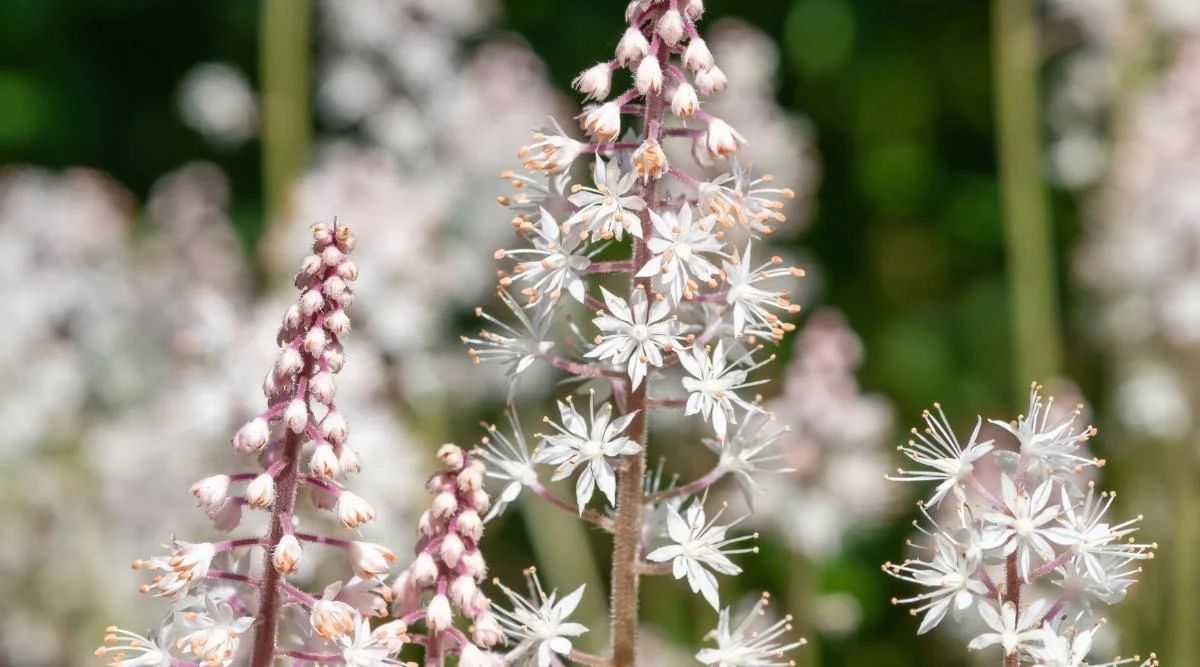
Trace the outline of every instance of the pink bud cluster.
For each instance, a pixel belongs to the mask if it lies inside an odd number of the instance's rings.
[[[212,475],[191,486],[191,493],[220,531],[231,531],[240,524],[244,506],[270,512],[266,535],[207,543],[176,542],[171,556],[137,561],[133,566],[158,573],[141,591],[175,599],[195,631],[171,643],[167,636],[181,630],[174,624],[163,625],[157,638],[145,638],[121,631],[110,632],[97,655],[111,655],[116,665],[136,652],[165,659],[154,664],[188,665],[186,653],[208,665],[244,664],[267,667],[281,657],[302,658],[308,662],[364,664],[364,655],[385,656],[398,652],[406,639],[402,624],[389,624],[371,631],[367,618],[385,613],[383,579],[397,559],[391,550],[378,544],[332,538],[313,532],[301,532],[295,509],[299,491],[306,488],[315,507],[332,512],[346,528],[354,529],[375,519],[375,511],[366,500],[347,490],[338,479],[361,470],[357,454],[347,445],[347,425],[335,402],[335,377],[344,365],[343,343],[351,328],[347,310],[355,299],[349,284],[357,278],[357,267],[347,258],[356,243],[348,226],[314,225],[312,253],[304,259],[294,282],[301,294],[287,310],[277,337],[279,352],[262,386],[268,407],[238,430],[231,441],[236,452],[256,455],[260,471]],[[331,583],[321,595],[310,594],[285,580],[300,571],[305,543],[327,546],[343,552],[354,576]],[[265,564],[257,578],[236,559],[226,568],[213,562],[219,553],[242,554],[261,547]],[[301,637],[276,637],[286,615],[305,617],[311,634]],[[250,651],[239,650],[240,635],[253,629],[254,641]],[[244,483],[244,492],[236,494],[234,484]],[[207,587],[209,580],[221,581],[222,586]],[[172,654],[172,645],[185,655]]]
[[[484,488],[485,465],[481,459],[453,444],[445,444],[436,453],[443,469],[429,479],[425,487],[432,498],[429,508],[419,518],[420,539],[414,561],[396,578],[391,589],[394,615],[408,624],[423,619],[427,632],[423,640],[426,647],[426,664],[442,664],[430,661],[452,654],[480,659],[480,647],[489,648],[504,640],[501,627],[492,613],[492,602],[479,588],[488,571],[478,543],[484,531],[483,518],[490,506],[490,499]],[[470,637],[454,627],[455,614],[471,621]]]

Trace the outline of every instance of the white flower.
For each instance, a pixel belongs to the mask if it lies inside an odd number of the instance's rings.
[[[897,578],[933,589],[928,592],[909,598],[893,600],[897,604],[921,603],[910,611],[914,615],[926,612],[917,632],[923,634],[931,630],[941,622],[952,607],[956,615],[975,604],[976,596],[985,596],[989,592],[986,586],[977,576],[981,559],[947,534],[934,533],[934,552],[930,561],[908,560],[900,564],[886,563],[884,568],[887,573]]]
[[[560,225],[548,211],[541,209],[538,223],[524,223],[521,229],[533,232],[530,238],[534,247],[496,251],[497,258],[509,256],[519,259],[514,272],[514,279],[529,282],[536,297],[544,295],[556,301],[564,290],[582,304],[585,296],[585,284],[581,277],[587,270],[592,260],[588,254],[580,252],[582,245],[579,235],[569,233],[569,225]],[[523,260],[527,256],[534,259]]]
[[[1039,634],[1041,646],[1033,645],[1028,646],[1029,656],[1036,661],[1035,667],[1086,667],[1085,659],[1091,651],[1093,638],[1100,626],[1095,626],[1082,632],[1074,631],[1059,635],[1048,622],[1043,624]]]
[[[329,639],[339,638],[354,632],[358,625],[359,615],[353,607],[346,603],[336,599],[343,587],[342,582],[338,581],[326,587],[321,598],[316,601],[312,606],[309,619],[310,625],[315,633],[322,638]]]
[[[723,269],[728,286],[724,300],[733,309],[733,335],[739,336],[750,327],[765,327],[775,340],[781,340],[785,332],[785,326],[771,309],[775,309],[791,314],[799,313],[800,307],[790,303],[788,292],[767,290],[757,286],[760,282],[783,277],[801,277],[804,271],[794,267],[781,267],[782,259],[776,256],[758,267],[752,267],[750,253],[752,244],[748,242],[742,256],[734,262],[723,261]]]
[[[1070,547],[1091,578],[1098,582],[1106,580],[1105,568],[1111,560],[1138,559],[1152,558],[1156,544],[1140,544],[1126,538],[1138,530],[1137,526],[1141,517],[1114,524],[1105,521],[1105,517],[1115,497],[1115,493],[1103,492],[1096,496],[1094,483],[1090,483],[1083,501],[1077,504],[1072,502],[1066,486],[1061,489],[1062,503],[1062,513],[1059,518],[1061,527],[1054,531],[1057,536],[1056,542]]]
[[[586,148],[586,144],[570,138],[557,122],[551,118],[553,129],[543,129],[532,135],[533,143],[520,148],[517,155],[527,169],[556,173],[562,172],[568,169]]]
[[[672,561],[672,575],[677,579],[686,577],[693,592],[699,592],[712,606],[715,610],[719,610],[718,584],[715,575],[710,570],[728,575],[739,575],[743,571],[728,558],[730,554],[756,552],[757,548],[730,549],[732,545],[749,540],[755,539],[756,535],[748,535],[735,538],[726,538],[727,531],[739,522],[721,526],[716,524],[722,512],[718,512],[711,521],[707,521],[702,505],[695,501],[686,511],[686,519],[673,507],[668,508],[668,533],[674,544],[657,548],[646,556],[652,562]]]
[[[497,496],[493,505],[484,518],[485,522],[502,513],[507,506],[517,498],[524,487],[537,484],[538,478],[531,459],[523,431],[513,411],[507,411],[506,416],[511,426],[512,435],[508,436],[493,425],[487,425],[488,435],[482,442],[481,457],[487,463],[485,476],[504,482],[505,486]]]
[[[1003,548],[1003,555],[1017,554],[1018,570],[1023,580],[1029,582],[1034,554],[1045,561],[1053,560],[1056,552],[1049,542],[1062,539],[1050,524],[1059,514],[1060,508],[1049,503],[1053,489],[1053,483],[1050,479],[1042,483],[1031,495],[1023,488],[1019,490],[1007,475],[1001,475],[1003,512],[993,509],[983,515],[984,526],[982,546],[986,549]]]
[[[193,654],[208,664],[231,665],[242,635],[254,624],[254,618],[248,616],[238,617],[231,606],[224,602],[216,602],[207,598],[206,603],[207,613],[190,613],[182,615],[183,624],[192,631],[179,639],[177,645],[185,653]]]
[[[965,446],[960,444],[939,404],[934,403],[936,415],[927,410],[922,413],[927,426],[922,433],[915,428],[910,432],[917,438],[898,448],[904,455],[924,468],[914,471],[898,470],[896,476],[884,476],[891,481],[935,481],[939,483],[927,504],[936,507],[951,491],[960,502],[965,499],[965,482],[972,478],[975,463],[993,449],[992,441],[977,442],[982,422],[978,420]]]
[[[745,381],[749,372],[773,360],[774,356],[765,361],[746,368],[738,368],[739,364],[750,358],[750,352],[732,363],[725,358],[724,341],[718,341],[715,348],[701,348],[698,344],[687,352],[679,352],[677,356],[688,375],[682,378],[682,386],[689,394],[685,410],[686,415],[701,414],[704,419],[710,420],[719,439],[723,440],[726,436],[728,423],[737,423],[734,408],[735,404],[749,411],[757,411],[757,407],[738,396],[736,390],[762,384],[767,380],[749,382]]]
[[[147,638],[132,632],[115,627],[108,627],[106,631],[105,643],[110,644],[96,650],[96,656],[102,657],[112,654],[114,660],[108,664],[112,667],[172,667],[175,663],[169,651],[159,646],[154,638]]]
[[[566,621],[580,603],[585,587],[581,586],[569,595],[557,600],[557,591],[552,591],[548,596],[543,590],[535,574],[528,572],[532,600],[528,600],[506,587],[502,588],[513,607],[512,611],[496,606],[497,617],[509,638],[519,643],[508,653],[507,659],[516,667],[549,667],[557,662],[553,653],[565,657],[572,651],[572,638],[589,631],[583,624]]]
[[[231,478],[227,475],[213,475],[200,480],[191,487],[190,491],[196,498],[200,506],[210,509],[217,507],[225,501]]]
[[[187,581],[192,585],[198,584],[204,580],[210,568],[213,558],[217,552],[215,546],[211,543],[192,543],[176,540],[172,556],[169,562],[171,567],[181,579]]]
[[[641,451],[641,445],[622,435],[637,413],[633,412],[612,420],[612,404],[605,402],[598,413],[594,409],[594,391],[589,399],[590,413],[588,420],[579,414],[570,400],[558,403],[562,424],[555,423],[548,418],[544,420],[555,427],[559,434],[544,436],[544,444],[534,454],[533,462],[558,466],[552,479],[560,480],[570,476],[579,465],[585,465],[576,482],[576,498],[581,513],[597,486],[611,504],[615,504],[616,476],[607,458],[633,454]]]
[[[679,337],[675,332],[676,324],[667,301],[657,300],[651,305],[644,290],[639,288],[634,290],[628,302],[602,288],[602,296],[609,311],[594,318],[593,322],[602,333],[597,338],[597,345],[587,353],[586,357],[611,360],[613,364],[624,365],[635,390],[646,376],[649,364],[660,368],[664,361],[662,353],[672,351]]]
[[[994,420],[990,422],[1010,432],[1019,439],[1021,464],[1027,467],[1027,472],[1039,478],[1046,476],[1058,476],[1080,471],[1083,467],[1103,465],[1103,461],[1078,455],[1079,448],[1097,431],[1089,426],[1077,432],[1075,425],[1078,409],[1056,424],[1049,423],[1049,417],[1054,399],[1043,400],[1040,395],[1040,386],[1034,384],[1031,389],[1027,415],[1019,417],[1015,424]]]
[[[722,255],[724,245],[713,233],[715,218],[710,215],[694,219],[691,207],[685,204],[680,211],[649,212],[655,235],[646,241],[652,256],[638,273],[638,277],[653,277],[658,288],[667,292],[675,304],[683,298],[692,299],[701,288],[697,281],[709,283],[709,287],[717,287],[713,277],[719,273],[718,269],[703,253],[711,253]]]
[[[469,345],[467,353],[475,363],[488,362],[506,364],[505,374],[509,377],[509,397],[514,394],[521,376],[534,362],[538,357],[547,353],[553,348],[554,343],[545,339],[551,320],[546,309],[540,308],[534,310],[532,317],[525,312],[507,292],[499,291],[499,295],[503,303],[518,320],[518,326],[512,326],[478,308],[475,314],[496,326],[497,331],[481,330],[477,338],[461,337],[463,343]]]
[[[1034,600],[1019,616],[1016,606],[1010,601],[1004,602],[999,612],[990,604],[979,604],[979,613],[985,622],[994,632],[984,633],[974,638],[968,645],[968,650],[977,650],[998,644],[1002,646],[1005,655],[1011,655],[1025,646],[1027,641],[1039,639],[1041,618],[1047,609],[1046,601],[1040,598]]]
[[[715,216],[727,228],[738,224],[756,232],[769,233],[775,231],[770,223],[783,223],[787,218],[782,212],[783,204],[781,199],[792,199],[796,196],[792,189],[769,187],[774,178],[768,174],[755,178],[735,160],[731,160],[731,170],[710,181],[699,183],[697,205],[704,211]]]
[[[611,89],[611,79],[612,69],[608,62],[601,62],[585,70],[572,81],[572,87],[585,95],[585,100],[594,100],[601,101],[608,97]]]
[[[777,450],[776,444],[790,430],[785,427],[771,426],[771,418],[764,413],[742,420],[737,429],[728,439],[702,438],[703,444],[719,457],[718,468],[733,476],[739,487],[748,506],[753,510],[755,497],[762,489],[753,477],[760,474],[787,474],[795,471],[791,468],[780,466],[778,462],[784,458]]]
[[[344,634],[339,637],[341,657],[349,667],[389,667],[396,662],[388,658],[394,651],[389,646],[374,635],[367,619],[358,619],[352,634]]]
[[[621,241],[626,230],[640,239],[643,235],[638,214],[647,205],[641,197],[630,193],[637,183],[637,174],[633,170],[623,173],[616,159],[604,160],[597,156],[593,171],[594,189],[578,185],[573,186],[569,201],[579,208],[568,221],[569,225],[582,224],[588,232],[604,238],[615,238]]]
[[[758,629],[754,627],[765,614],[768,598],[765,593],[735,628],[730,628],[730,611],[728,607],[721,610],[717,627],[706,636],[716,641],[718,647],[701,649],[695,656],[700,663],[714,667],[786,667],[795,663],[786,658],[785,654],[805,644],[804,639],[788,643],[778,642],[779,638],[791,629],[791,617],[787,616],[764,629]]]

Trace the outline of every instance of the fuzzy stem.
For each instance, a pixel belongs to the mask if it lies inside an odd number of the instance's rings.
[[[268,535],[265,541],[263,574],[259,597],[259,611],[250,667],[271,667],[274,663],[276,637],[280,611],[283,576],[273,565],[271,553],[285,534],[285,525],[289,525],[293,514],[298,481],[299,455],[303,437],[288,429],[285,437],[283,459],[285,465],[276,478],[276,495],[273,503]]]
[[[646,402],[650,379],[648,378],[629,394],[625,404],[625,412],[637,411],[627,431],[628,437],[641,445],[640,453],[624,456],[621,462],[617,493],[617,513],[614,540],[611,591],[611,614],[612,667],[631,667],[635,664],[638,623],[638,596],[640,547],[644,501],[643,480],[646,465],[647,417]],[[661,92],[647,94],[643,139],[658,141],[661,135],[664,100]],[[632,259],[634,276],[631,280],[630,293],[639,287],[645,289],[648,296],[654,294],[650,278],[635,277],[649,259],[649,251],[643,239],[634,237]],[[641,185],[642,198],[648,203],[640,217],[644,238],[651,235],[650,211],[657,205],[659,179],[655,178]],[[667,46],[656,37],[652,43],[660,65],[666,66],[669,53]]]
[[[1005,565],[1006,571],[1006,585],[1004,593],[1004,602],[1011,602],[1019,612],[1020,608],[1021,588],[1022,584],[1017,562],[1017,556],[1015,552],[1007,557]],[[1020,653],[1015,650],[1012,654],[1004,656],[1003,667],[1020,667]]]
[[[428,638],[426,645],[424,661],[425,667],[444,667],[444,654],[440,635],[431,635]]]

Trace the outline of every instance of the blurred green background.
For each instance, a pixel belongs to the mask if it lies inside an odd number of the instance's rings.
[[[979,0],[709,0],[706,22],[735,15],[766,31],[782,53],[779,103],[810,118],[822,171],[813,220],[796,240],[823,266],[821,300],[842,309],[868,350],[860,378],[864,388],[893,399],[902,429],[915,421],[924,406],[941,399],[960,417],[1015,415],[1029,378],[1018,381],[1024,369],[1068,376],[1080,386],[1104,425],[1106,380],[1104,352],[1080,343],[1065,344],[1063,362],[1018,359],[1013,340],[1011,261],[1001,203],[1005,190],[998,157],[997,73],[994,6]],[[176,96],[180,81],[195,63],[223,60],[246,72],[255,91],[264,88],[262,4],[237,0],[179,3],[120,0],[5,0],[0,6],[0,163],[28,163],[57,169],[82,165],[106,172],[144,201],[157,177],[189,160],[204,159],[221,166],[232,182],[231,215],[247,248],[264,234],[265,189],[262,141],[255,138],[233,147],[214,145],[180,122]],[[899,557],[912,514],[901,510],[891,525],[855,536],[841,554],[818,566],[804,563],[767,537],[737,585],[748,591],[772,589],[788,604],[812,592],[849,592],[861,607],[861,622],[851,634],[810,636],[816,648],[797,655],[798,664],[871,667],[968,665],[959,639],[942,634],[915,637],[916,621],[888,601],[910,591],[879,573],[880,562]],[[497,21],[476,38],[480,43],[499,33],[516,33],[543,59],[554,82],[565,92],[575,74],[609,52],[623,28],[622,2],[547,0],[506,0]],[[1066,271],[1071,247],[1081,230],[1074,194],[1048,187],[1032,200],[1047,211],[1050,227],[1031,230],[1051,238],[1050,277],[1032,288],[1052,295],[1046,332],[1063,325],[1062,341],[1085,341],[1089,325]],[[646,586],[647,609],[666,632],[687,642],[707,629],[708,619],[689,614],[678,584],[655,580]],[[497,570],[511,572],[533,558],[522,523],[506,518],[490,536],[493,558],[514,564]],[[478,436],[473,420],[440,424],[452,432],[428,437],[470,441]],[[1137,633],[1138,648],[1166,647],[1170,623]],[[1016,133],[1037,142],[1043,124],[1016,122]],[[1122,443],[1100,437],[1101,452],[1119,461]],[[1038,155],[1016,172],[1040,181]],[[1030,85],[1047,85],[1044,69],[1027,80]],[[282,5],[294,13],[307,5],[299,1]],[[312,37],[306,51],[316,53],[320,39]],[[1193,664],[1182,654],[1172,664]],[[464,312],[463,331],[474,326]]]

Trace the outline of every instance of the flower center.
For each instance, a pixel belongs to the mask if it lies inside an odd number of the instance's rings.
[[[648,338],[649,334],[647,326],[642,324],[638,324],[630,327],[629,334],[630,338],[639,342],[645,342]]]
[[[582,456],[589,459],[595,458],[601,454],[602,446],[600,442],[595,440],[587,440],[581,445],[580,450]]]
[[[1033,535],[1035,531],[1035,527],[1031,519],[1027,518],[1021,518],[1016,521],[1014,525],[1014,529],[1017,535],[1023,538],[1027,538]]]

